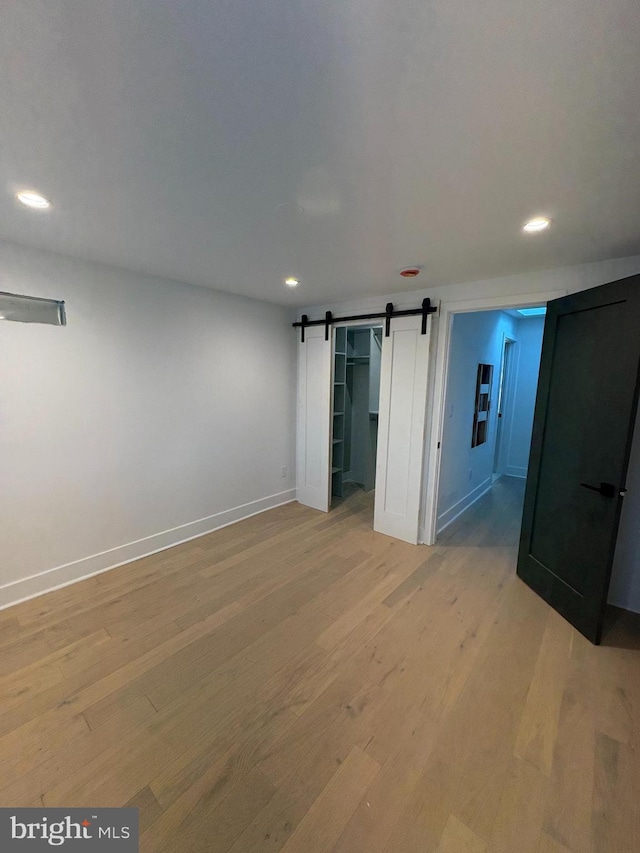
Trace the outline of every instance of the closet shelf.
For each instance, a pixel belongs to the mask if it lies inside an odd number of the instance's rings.
[[[336,416],[340,416],[344,415],[344,412],[338,412],[334,411],[333,415]]]
[[[333,439],[332,442],[335,445],[343,442],[343,439]]]
[[[342,468],[338,467],[333,467],[332,470],[332,474],[334,474],[342,471]]]

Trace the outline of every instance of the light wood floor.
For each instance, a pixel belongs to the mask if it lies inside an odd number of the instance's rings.
[[[591,646],[514,576],[521,501],[520,484],[501,482],[432,548],[410,546],[370,531],[372,497],[358,492],[327,516],[292,504],[0,613],[0,806],[139,806],[144,853],[276,853],[463,853],[637,853],[640,849],[640,634],[631,620],[616,623],[604,647]]]

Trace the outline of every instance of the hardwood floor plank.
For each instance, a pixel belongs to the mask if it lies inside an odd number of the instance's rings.
[[[372,723],[377,711],[386,698],[384,691],[380,687],[369,689],[353,697],[333,721],[309,747],[308,743],[300,744],[300,751],[292,756],[289,748],[275,754],[275,761],[269,758],[257,766],[266,773],[276,788],[275,794],[231,848],[232,853],[253,853],[257,848],[266,853],[274,853],[281,849],[334,774],[356,745],[362,750],[370,740]],[[285,748],[290,740],[285,737]]]
[[[273,787],[259,771],[254,769],[229,790],[221,802],[213,804],[206,801],[200,803],[198,808],[187,816],[174,834],[162,838],[159,844],[150,847],[150,836],[144,836],[140,848],[141,853],[219,853],[225,853],[261,808],[271,799],[274,791]]]
[[[571,849],[585,853],[593,853],[593,839],[591,821],[594,785],[596,731],[593,718],[589,710],[589,697],[590,693],[587,640],[575,634],[572,652],[572,665],[567,681],[561,705],[544,829],[546,833]]]
[[[485,841],[474,833],[453,815],[450,815],[438,847],[436,853],[485,853],[487,846]]]
[[[571,850],[567,847],[546,833],[542,833],[541,839],[538,853],[575,853],[575,851]]]
[[[392,616],[392,612],[381,604],[355,627],[353,631],[323,655],[319,655],[316,662],[300,680],[293,684],[287,701],[295,713],[302,716],[335,680],[340,678],[346,671],[352,668],[353,661],[358,658],[363,647],[368,645]]]
[[[143,695],[133,698],[127,702],[122,702],[118,696],[111,696],[106,700],[88,708],[82,713],[90,730],[94,731],[114,719],[120,720],[123,726],[123,732],[136,727],[152,719],[158,713],[147,696]]]
[[[165,811],[166,825],[175,825],[176,815],[188,815],[203,797],[210,803],[214,799],[221,799],[229,788],[245,775],[268,753],[270,748],[295,722],[296,716],[284,709],[280,714],[273,713],[257,718],[251,727],[245,720],[239,720],[234,728],[227,731],[215,743],[216,760],[212,761],[210,749],[195,745],[179,763],[173,763],[158,774],[152,781],[150,787]]]
[[[396,853],[401,850],[405,853],[433,853],[437,848],[449,816],[451,793],[447,787],[451,782],[451,778],[447,771],[438,764],[430,762],[428,771],[423,774],[408,799],[404,809],[388,839],[383,853]]]
[[[349,853],[354,850],[366,849],[370,853],[383,851],[397,821],[401,815],[408,797],[412,794],[420,778],[438,733],[437,724],[408,703],[406,720],[394,713],[395,746],[389,750],[378,774],[369,786],[339,838],[334,848],[335,853]],[[390,716],[387,708],[383,708],[373,722],[373,738],[364,750],[379,762],[383,760],[377,736],[380,732],[379,725],[381,721],[383,731],[382,742],[390,735]],[[397,712],[399,704],[391,697],[385,703]],[[371,749],[375,743],[379,749]]]
[[[284,853],[307,853],[311,850],[321,853],[331,851],[341,831],[360,801],[363,795],[380,770],[379,765],[358,747],[354,746],[324,789],[307,812],[282,849]]]
[[[605,734],[621,743],[630,744],[633,739],[634,724],[637,723],[637,715],[633,712],[640,707],[640,687],[635,676],[638,666],[638,650],[612,646],[585,647],[586,665],[590,672],[590,683],[592,688],[588,697],[590,712],[593,716],[595,728]]]
[[[149,826],[153,824],[158,819],[162,813],[162,809],[149,787],[145,787],[127,802],[124,807],[131,808],[137,808],[139,811],[139,833],[141,837]]]
[[[460,771],[460,781],[452,800],[452,812],[481,837],[489,838],[499,806],[513,752],[516,735],[541,642],[547,606],[522,584],[513,582],[485,645],[477,666],[452,710],[450,722],[445,722],[445,730],[464,745]],[[489,771],[486,763],[490,755]]]
[[[29,726],[29,731],[17,730],[4,737],[0,750],[0,778],[3,788],[17,781],[35,767],[55,758],[66,745],[76,742],[79,737],[83,737],[89,730],[86,720],[82,714],[77,714],[65,719],[63,726],[59,726],[55,717],[36,720],[37,725]]]
[[[352,607],[330,625],[317,639],[317,644],[326,649],[333,648],[373,612],[386,596],[388,590],[398,586],[399,580],[396,574],[392,573],[385,578],[359,600],[356,606]]]
[[[114,716],[94,731],[88,729],[67,742],[45,761],[37,761],[33,765],[24,768],[15,781],[3,786],[0,790],[0,806],[9,807],[22,804],[30,798],[33,791],[38,791],[42,794],[56,785],[61,783],[75,772],[79,772],[99,756],[105,754],[117,744],[126,739],[131,730],[121,716]],[[143,732],[137,731],[136,740],[144,737]],[[137,728],[137,720],[131,728]],[[115,767],[114,772],[119,772]]]
[[[633,779],[624,776],[628,758],[629,747],[600,732],[596,732],[595,741],[594,783],[592,809],[593,853],[622,853],[626,844],[623,838],[633,838],[637,827],[638,805],[638,790],[634,791]],[[619,832],[624,826],[624,833]]]
[[[489,840],[488,849],[489,853],[511,853],[516,850],[520,853],[538,853],[542,830],[544,810],[548,793],[548,780],[536,767],[516,757],[512,761],[505,783],[498,811]]]
[[[337,725],[341,727],[345,716],[345,711],[349,712],[354,695],[354,685],[350,678],[344,678],[332,682],[295,722],[282,737],[276,741],[260,760],[259,767],[278,789],[283,784],[308,755],[318,748],[318,744],[335,723],[340,720]]]
[[[261,727],[249,736],[241,730],[235,739],[231,737],[231,745],[227,752],[212,760],[210,755],[202,754],[178,776],[172,776],[170,768],[154,780],[153,786],[165,805],[165,810],[149,828],[142,838],[141,850],[154,851],[180,833],[184,823],[202,807],[210,811],[225,799],[231,789],[253,770],[252,763],[263,751],[269,749],[269,744],[292,720],[292,715],[287,719],[286,711],[281,717],[264,720]],[[262,806],[256,806],[254,813]]]
[[[557,734],[559,713],[569,665],[574,630],[556,611],[550,611],[535,670],[517,737],[515,749],[515,755],[529,762],[545,775],[550,777]]]
[[[169,655],[173,649],[187,646],[194,635],[187,635],[174,643],[170,642],[180,631],[169,623],[161,629],[145,636],[134,643],[117,646],[108,646],[110,653],[98,658],[92,668],[72,672],[67,678],[62,678],[57,666],[52,667],[51,677],[30,681],[12,696],[3,698],[2,707],[4,711],[0,716],[0,733],[4,733],[24,725],[38,716],[49,711],[58,712],[62,721],[65,715],[70,715],[82,711],[126,685],[130,685],[133,678],[137,675],[151,671]]]
[[[404,600],[424,582],[429,577],[439,569],[443,560],[442,554],[435,552],[429,555],[426,560],[387,596],[382,602],[389,607],[394,607],[399,603]]]

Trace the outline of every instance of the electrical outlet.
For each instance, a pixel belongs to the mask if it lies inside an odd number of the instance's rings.
[[[281,471],[281,476],[282,478],[286,478],[288,473],[288,467],[286,466],[282,466]]]

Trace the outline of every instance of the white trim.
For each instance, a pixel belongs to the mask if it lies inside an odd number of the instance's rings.
[[[506,466],[504,473],[507,476],[519,478],[526,479],[527,475],[527,467],[510,466]]]
[[[0,587],[0,610],[66,586],[194,539],[253,516],[295,500],[295,489],[286,491],[262,498],[168,530],[80,559],[4,585]]]
[[[502,417],[496,427],[496,443],[494,453],[494,476],[496,471],[500,474],[504,473],[505,461],[508,457],[511,442],[512,414],[513,409],[517,374],[517,365],[513,363],[519,354],[518,341],[503,332],[502,337],[500,375],[501,373],[501,398],[498,405],[498,410],[502,412]],[[507,355],[509,348],[510,344],[512,353],[507,374]]]
[[[489,477],[479,485],[441,514],[438,519],[438,526],[437,533],[440,533],[465,512],[476,502],[488,492],[490,491],[493,485],[493,478]]]
[[[443,302],[440,307],[438,323],[438,335],[434,382],[432,413],[432,430],[428,448],[425,453],[427,460],[424,495],[424,544],[435,544],[437,533],[437,511],[440,469],[440,451],[437,445],[442,442],[442,436],[444,429],[444,410],[451,338],[453,314],[488,310],[500,310],[538,305],[566,295],[569,291],[565,290],[543,291],[517,295],[508,295]]]

